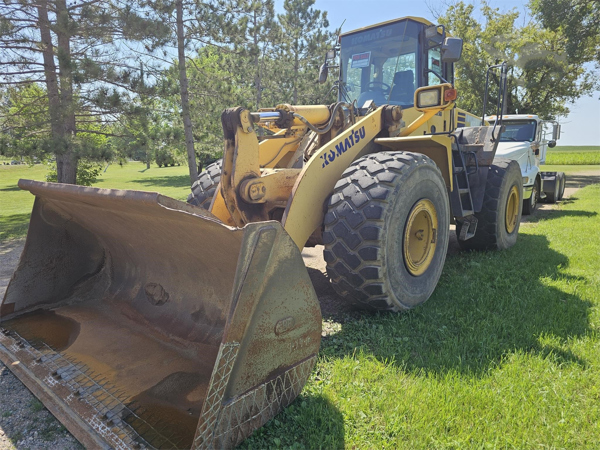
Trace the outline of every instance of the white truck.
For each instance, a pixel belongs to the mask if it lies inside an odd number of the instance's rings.
[[[561,199],[564,193],[566,178],[564,172],[540,172],[540,165],[545,163],[547,148],[553,148],[560,137],[560,125],[555,121],[543,121],[536,115],[522,114],[502,115],[502,124],[505,128],[500,137],[495,158],[503,158],[517,161],[521,169],[523,180],[523,214],[532,214],[539,200],[552,203]],[[497,116],[489,116],[485,119],[492,125],[496,122]],[[547,138],[551,133],[551,139]]]

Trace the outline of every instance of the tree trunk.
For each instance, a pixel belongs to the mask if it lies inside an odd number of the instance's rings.
[[[299,43],[297,38],[295,41],[295,49],[294,47],[295,53],[294,67],[293,86],[293,104],[297,106],[298,100],[298,89],[299,67]]]
[[[183,0],[176,0],[176,7],[177,40],[178,48],[178,61],[182,115],[184,127],[185,140],[188,157],[188,163],[191,185],[197,180],[198,175],[192,129],[192,125],[190,115],[189,103],[188,82],[186,71],[184,42],[183,7]]]
[[[58,53],[61,105],[61,112],[62,126],[64,131],[63,135],[65,139],[65,148],[63,153],[57,155],[57,181],[61,183],[76,184],[77,163],[77,159],[72,146],[73,139],[76,133],[75,109],[73,99],[73,91],[72,68],[69,25],[69,17],[66,2],[66,0],[56,0],[57,25],[56,30],[58,45]]]
[[[254,57],[254,63],[256,68],[255,77],[256,99],[256,111],[260,108],[262,92],[261,67],[259,59],[259,45],[257,25],[257,13],[255,9],[253,16],[253,37],[255,54]]]
[[[61,178],[61,172],[58,168],[63,168],[62,159],[63,148],[65,144],[65,130],[63,126],[61,98],[60,99],[57,75],[57,70],[54,59],[54,53],[50,29],[50,23],[48,17],[48,8],[46,0],[40,0],[37,6],[40,32],[43,49],[44,70],[49,104],[49,113],[50,117],[52,138],[54,142],[57,165],[58,182],[65,182]]]

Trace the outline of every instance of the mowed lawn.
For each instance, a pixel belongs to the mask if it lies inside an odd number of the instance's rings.
[[[550,211],[538,211],[521,229],[517,245],[503,252],[457,253],[448,256],[440,282],[428,302],[405,314],[355,313],[340,322],[334,317],[326,317],[328,334],[323,339],[317,365],[299,399],[240,446],[253,449],[273,448],[310,449],[360,448],[369,449],[558,448],[597,449],[600,439],[600,234],[600,184],[578,190],[574,196]],[[186,167],[144,169],[143,164],[131,163],[122,167],[111,165],[97,186],[153,190],[184,200],[190,190]],[[24,214],[25,224],[2,236],[23,236],[34,196],[16,189],[16,178],[23,177],[44,180],[46,167],[0,166],[0,231],[6,233],[6,218]]]
[[[459,253],[448,256],[440,282],[431,298],[425,304],[405,314],[364,314],[337,326],[338,331],[324,338],[317,366],[300,398],[241,447],[254,449],[273,448],[447,449],[555,449],[596,449],[600,447],[600,235],[600,185],[590,185],[552,211],[538,211],[531,223],[522,225],[517,245],[502,252]]]
[[[137,162],[130,162],[121,166],[117,164],[111,164],[98,180],[95,187],[156,191],[168,196],[181,200],[185,200],[190,192],[190,184],[187,166],[180,166],[159,168],[154,164],[147,170],[145,164]],[[39,164],[31,167],[26,165],[0,165],[0,242],[10,239],[25,236],[34,199],[33,195],[18,188],[17,182],[21,178],[45,181],[49,168],[45,165]]]

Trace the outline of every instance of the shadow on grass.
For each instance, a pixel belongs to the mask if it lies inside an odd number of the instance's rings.
[[[130,181],[133,183],[139,184],[150,187],[174,187],[176,188],[189,186],[190,182],[190,178],[189,175],[175,175],[171,176],[165,176],[146,178],[138,179]]]
[[[570,174],[570,173],[566,175],[566,187],[573,188],[579,188],[584,187],[590,184],[600,183],[600,175],[590,175]],[[600,170],[600,165],[598,167]]]
[[[256,431],[252,436],[241,444],[237,449],[261,449],[272,448],[343,449],[345,446],[343,414],[327,399],[319,395],[310,395],[301,394],[291,405],[264,426]]]
[[[568,258],[550,248],[547,238],[541,235],[520,235],[517,243],[513,248],[499,252],[463,252],[448,256],[440,282],[428,302],[404,314],[372,313],[362,314],[343,323],[341,331],[322,340],[321,355],[339,357],[361,351],[379,359],[418,373],[424,370],[442,374],[452,371],[473,374],[482,374],[489,368],[500,363],[507,354],[517,352],[531,352],[544,356],[551,355],[556,361],[583,365],[587,364],[572,353],[540,343],[541,336],[550,336],[559,342],[584,335],[589,329],[589,311],[591,303],[553,286],[583,279],[565,274],[562,269],[568,266]]]
[[[7,187],[3,188],[0,188],[0,192],[8,192],[21,191],[21,189],[16,185]]]
[[[21,214],[17,214],[2,216],[0,216],[0,242],[9,239],[23,237],[27,234],[28,224],[29,226],[30,213],[23,213]]]
[[[536,223],[543,220],[560,218],[561,217],[577,217],[588,218],[598,216],[597,212],[593,211],[571,210],[563,211],[565,210],[547,209],[535,211],[533,215],[525,216],[521,221],[532,223]],[[561,206],[562,205],[570,204],[577,200],[577,198],[570,198],[560,202]]]

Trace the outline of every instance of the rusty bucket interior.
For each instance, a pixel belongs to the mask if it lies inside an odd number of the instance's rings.
[[[85,446],[123,448],[232,448],[285,407],[299,394],[313,367],[320,341],[321,327],[320,307],[298,249],[278,222],[261,222],[238,229],[226,226],[205,210],[150,192],[101,189],[21,180],[19,186],[32,192],[36,197],[24,252],[0,306],[0,358],[68,428]]]

